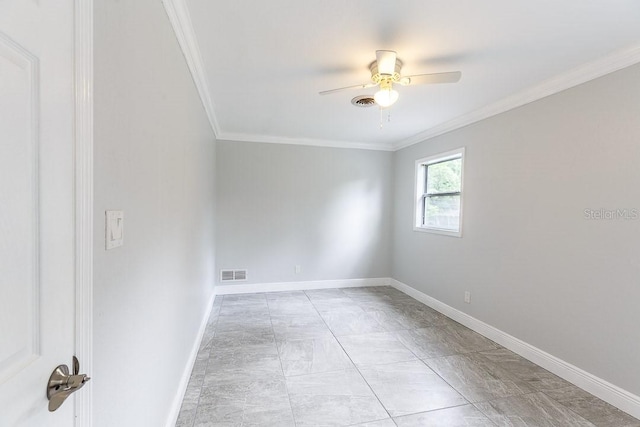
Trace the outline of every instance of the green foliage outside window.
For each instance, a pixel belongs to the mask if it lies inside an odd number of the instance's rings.
[[[460,195],[449,195],[436,196],[436,194],[447,193],[455,193],[461,191],[461,173],[462,159],[459,158],[430,165],[427,166],[427,195],[434,195],[425,199],[425,225],[447,228],[454,226],[451,222],[457,223],[459,217],[460,201]]]
[[[461,171],[462,159],[454,159],[452,160],[429,165],[427,171],[427,194],[458,192],[460,191],[461,177]]]

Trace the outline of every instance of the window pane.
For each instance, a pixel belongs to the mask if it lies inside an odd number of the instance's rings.
[[[455,159],[430,165],[427,166],[427,194],[437,193],[460,192],[461,188],[461,172],[462,158]]]
[[[460,195],[452,195],[450,196],[437,196],[425,197],[425,215],[424,226],[459,232],[460,202]]]

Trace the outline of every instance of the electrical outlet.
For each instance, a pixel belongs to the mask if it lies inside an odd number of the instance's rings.
[[[465,303],[470,304],[471,295],[470,291],[465,291],[464,296],[464,301]]]
[[[295,268],[295,274],[297,274],[301,273],[301,267],[300,265],[296,265]]]

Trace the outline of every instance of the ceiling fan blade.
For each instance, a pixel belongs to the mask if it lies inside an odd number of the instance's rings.
[[[355,89],[360,89],[372,87],[377,86],[377,84],[375,83],[366,83],[362,84],[345,87],[329,90],[319,92],[320,95],[326,95],[346,90]]]
[[[395,51],[381,50],[376,50],[376,61],[379,74],[394,75],[395,69],[397,55]]]
[[[410,85],[428,84],[449,83],[454,83],[458,82],[461,78],[461,74],[460,70],[455,72],[434,73],[428,74],[423,74],[407,76],[403,76],[398,83],[405,86]]]

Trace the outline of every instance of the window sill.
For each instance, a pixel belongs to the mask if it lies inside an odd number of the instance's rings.
[[[433,228],[414,226],[414,231],[416,231],[428,233],[441,235],[461,238],[462,236],[462,231],[452,231],[443,229]]]

